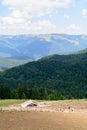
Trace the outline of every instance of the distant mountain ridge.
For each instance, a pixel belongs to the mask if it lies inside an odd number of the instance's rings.
[[[0,35],[0,69],[4,68],[8,69],[8,68],[16,66],[22,64],[27,63],[29,61],[36,60],[49,55],[58,54],[62,55],[63,54],[69,54],[76,53],[76,52],[87,48],[87,36],[85,35],[76,35],[58,34],[44,34],[40,35],[22,35],[14,36],[6,35]],[[4,60],[4,64],[2,66],[2,59]],[[5,62],[8,61],[9,61],[9,63]],[[15,60],[15,65],[14,63]],[[7,65],[8,64],[10,65]]]

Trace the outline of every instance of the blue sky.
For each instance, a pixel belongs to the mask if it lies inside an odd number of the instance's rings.
[[[87,36],[87,0],[35,0],[0,0],[0,34],[13,34],[11,35],[20,34],[35,34],[58,33],[77,34],[86,34]]]

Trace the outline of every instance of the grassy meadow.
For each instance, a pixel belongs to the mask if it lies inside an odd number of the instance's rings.
[[[20,104],[24,102],[26,100],[16,100],[10,99],[12,100],[0,100],[0,107],[7,107],[11,105],[18,104]]]

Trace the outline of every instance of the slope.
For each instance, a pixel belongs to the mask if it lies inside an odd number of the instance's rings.
[[[28,87],[33,87],[37,86],[41,88],[47,88],[59,91],[59,93],[63,94],[64,95],[68,95],[69,97],[73,97],[75,98],[80,97],[78,98],[83,98],[87,96],[87,58],[87,53],[83,53],[85,54],[67,55],[54,55],[43,58],[37,61],[31,62],[21,66],[10,69],[1,74],[0,79],[0,84],[7,84],[11,87],[16,89],[19,83],[22,85],[25,81]]]

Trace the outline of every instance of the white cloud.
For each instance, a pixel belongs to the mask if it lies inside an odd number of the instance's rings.
[[[70,24],[72,25],[68,25],[63,31],[63,33],[72,34],[76,34],[74,35],[78,34],[81,34],[82,33],[82,29],[81,29],[80,25],[76,24]]]
[[[83,9],[82,12],[83,17],[87,18],[87,9]]]
[[[65,19],[69,19],[70,17],[70,16],[65,14],[64,17]]]
[[[24,8],[28,10],[33,10],[31,9],[35,10],[49,7],[59,7],[68,6],[66,5],[70,4],[71,0],[36,0],[38,1],[32,0],[23,0],[25,1],[17,0],[3,0],[3,5],[10,6],[12,10],[13,9],[19,9],[17,8],[21,9],[25,9]],[[31,8],[34,7],[36,8]]]
[[[33,0],[22,0],[24,1],[18,0],[3,0],[3,4],[4,6],[8,6],[10,10],[11,10],[13,15],[15,14],[16,15],[21,16],[19,15],[24,16],[28,17],[26,16],[30,17],[29,18],[42,16],[47,14],[51,13],[52,9],[54,9],[60,7],[64,7],[70,4],[71,0],[35,0],[37,1]]]
[[[70,29],[73,30],[80,30],[80,26],[76,24],[72,24],[68,26],[67,29],[70,30]]]
[[[45,19],[45,17],[47,14],[49,18],[50,17],[52,16],[52,12],[55,8],[64,7],[68,6],[71,2],[73,0],[35,0],[37,1],[33,0],[3,0],[2,4],[5,6],[9,6],[7,7],[11,10],[10,14],[7,14],[9,15],[5,17],[1,17],[0,20],[0,33],[16,34],[17,33],[48,33],[52,32],[55,28],[55,25],[48,20]],[[44,17],[43,20],[39,20],[40,17]],[[36,20],[37,18],[37,22]]]
[[[36,32],[40,33],[41,32],[42,33],[47,32],[45,33],[50,33],[52,31],[50,30],[55,30],[55,27],[57,26],[53,25],[50,21],[43,20],[45,21],[39,21],[35,23],[32,23],[30,26],[29,30],[32,32],[34,31],[34,33],[38,33]]]
[[[30,23],[32,22],[27,22],[21,23],[19,20],[20,24],[16,23],[17,24],[11,24],[11,22],[10,20],[10,24],[4,24],[4,26],[0,25],[0,34],[6,34],[4,33],[8,34],[12,34],[14,35],[18,34],[16,35],[21,34],[37,34],[42,33],[43,35],[44,31],[46,33],[51,33],[52,30],[55,30],[55,25],[54,25],[49,21],[41,21]]]

